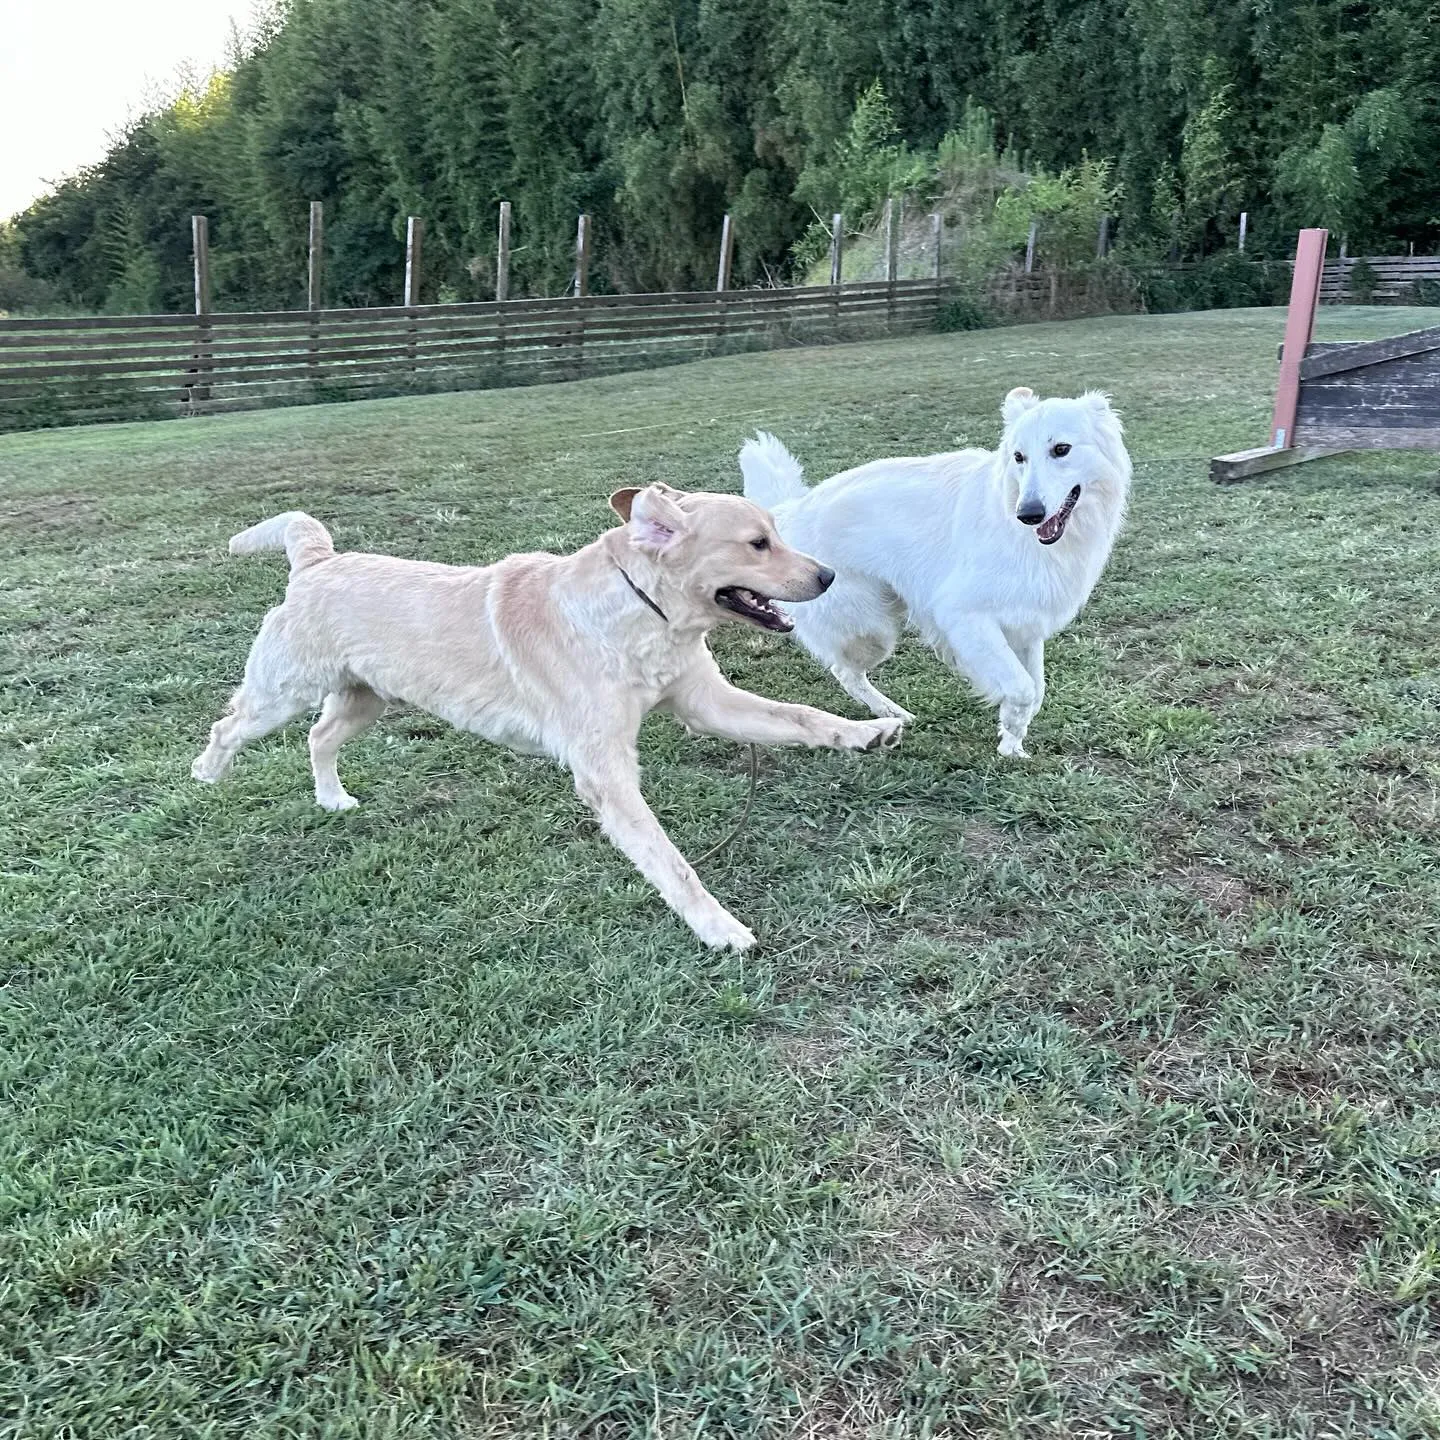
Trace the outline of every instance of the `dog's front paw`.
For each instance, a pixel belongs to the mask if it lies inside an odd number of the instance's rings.
[[[1029,758],[1028,753],[1024,748],[1022,738],[1008,732],[1002,732],[998,748],[998,752],[1001,756],[1009,758]]]
[[[691,927],[699,939],[709,947],[717,949],[731,948],[739,950],[747,950],[755,944],[755,937],[752,931],[742,924],[722,908],[717,907],[717,913],[691,922]]]
[[[865,751],[894,749],[903,738],[906,721],[896,718],[888,718],[869,722],[857,722],[854,733],[856,741],[851,748]]]
[[[217,759],[208,749],[194,760],[191,767],[192,778],[203,783],[214,784],[221,778],[227,768],[224,759]]]

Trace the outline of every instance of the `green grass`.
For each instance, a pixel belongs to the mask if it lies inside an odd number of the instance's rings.
[[[1345,456],[1220,490],[1206,480],[1207,457],[1264,439],[1283,316],[1275,311],[1115,319],[751,356],[578,384],[0,438],[4,676],[0,694],[0,1434],[29,1437],[748,1436],[1428,1436],[1440,1434],[1440,1018],[1437,784],[1440,780],[1440,499],[1433,456]],[[866,457],[993,442],[1001,394],[1019,382],[1052,392],[1106,386],[1126,419],[1137,466],[1132,520],[1089,610],[1050,650],[1050,692],[1022,764],[997,759],[992,718],[918,645],[881,671],[883,688],[922,717],[894,757],[768,752],[749,835],[704,876],[762,943],[744,958],[706,953],[600,836],[562,773],[401,712],[346,749],[341,771],[362,809],[328,817],[311,804],[302,726],[248,750],[219,789],[187,779],[284,567],[224,555],[232,530],[297,504],[330,522],[341,545],[454,561],[582,544],[607,523],[604,496],[626,482],[734,489],[738,441],[757,423],[775,429],[818,475]],[[648,797],[680,846],[696,854],[726,831],[744,800],[745,754],[655,718],[641,737]],[[732,629],[716,641],[726,671],[751,689],[856,713],[832,682],[787,641]],[[1386,334],[1436,317],[1392,310],[1325,313],[1328,335]]]

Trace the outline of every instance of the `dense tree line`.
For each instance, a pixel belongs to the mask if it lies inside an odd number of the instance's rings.
[[[497,201],[514,203],[514,293],[558,293],[570,282],[575,213],[595,216],[597,289],[682,288],[710,281],[722,213],[736,216],[739,279],[788,274],[811,220],[839,204],[870,151],[908,160],[885,173],[919,189],[941,183],[946,138],[988,111],[1000,146],[1032,174],[1108,159],[1119,231],[1128,245],[1195,256],[1226,243],[1241,208],[1251,210],[1257,245],[1283,246],[1298,224],[1327,223],[1359,249],[1433,246],[1440,226],[1432,159],[1440,145],[1440,0],[1070,0],[415,0],[294,0],[273,14],[215,80],[136,122],[102,159],[16,218],[4,240],[20,269],[68,304],[126,310],[184,307],[189,293],[189,214],[210,215],[214,290],[218,306],[291,306],[302,302],[307,202],[327,202],[327,299],[333,303],[394,302],[400,293],[404,215],[426,219],[426,298],[486,298],[492,286]],[[887,134],[857,137],[857,105],[867,93],[885,96]]]

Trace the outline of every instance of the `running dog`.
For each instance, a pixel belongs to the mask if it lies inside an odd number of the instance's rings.
[[[1120,420],[1103,394],[1040,400],[1029,387],[1012,389],[1003,404],[1004,433],[995,452],[972,449],[926,457],[875,460],[807,489],[800,464],[776,438],[762,431],[739,452],[746,496],[770,509],[785,540],[820,555],[838,571],[834,587],[795,618],[794,635],[852,697],[878,716],[914,719],[873,685],[867,674],[891,655],[908,622],[969,680],[985,703],[999,706],[999,754],[1023,757],[1026,733],[1045,696],[1044,643],[1076,618],[1103,571],[1124,519],[1132,471]]]
[[[637,735],[643,717],[654,708],[669,710],[692,731],[745,742],[869,750],[895,746],[903,730],[898,718],[858,722],[805,706],[772,702],[729,685],[709,652],[705,635],[722,621],[738,619],[767,631],[787,632],[793,623],[772,601],[810,601],[830,587],[834,572],[784,544],[765,510],[737,496],[685,493],[656,484],[617,491],[609,503],[623,523],[572,555],[518,554],[486,567],[449,566],[364,553],[336,553],[327,528],[302,511],[278,515],[232,537],[232,555],[284,549],[291,568],[285,601],[267,614],[249,653],[244,679],[191,771],[198,781],[218,782],[243,744],[276,730],[302,711],[322,708],[308,739],[318,805],[336,812],[356,805],[337,775],[339,746],[377,720],[390,701],[404,701],[497,743],[553,758],[572,772],[578,793],[595,811],[603,829],[706,945],[748,949],[755,936],[712,897],[660,826],[640,792]]]

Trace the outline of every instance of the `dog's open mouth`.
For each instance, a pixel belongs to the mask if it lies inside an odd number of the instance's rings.
[[[771,600],[747,588],[735,586],[721,588],[715,593],[714,600],[718,606],[763,629],[778,632],[788,632],[793,629],[793,621],[774,606]]]
[[[1060,509],[1038,526],[1035,533],[1040,544],[1049,545],[1056,543],[1064,533],[1068,520],[1081,494],[1081,487],[1077,485],[1071,491]]]

